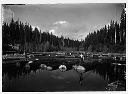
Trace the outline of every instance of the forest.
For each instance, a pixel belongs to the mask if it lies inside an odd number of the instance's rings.
[[[21,45],[20,46],[20,52],[23,52],[24,50],[28,52],[32,52],[45,51],[57,51],[74,50],[79,50],[79,48],[81,44],[81,42],[77,40],[72,40],[68,38],[64,38],[63,36],[59,37],[52,34],[53,33],[45,32],[41,33],[41,30],[37,30],[39,29],[35,27],[35,29],[33,30],[31,25],[28,24],[30,23],[25,23],[25,24],[18,20],[19,21],[15,21],[14,22],[13,17],[9,25],[8,23],[3,23],[2,29],[2,33],[3,41],[2,39],[3,45],[3,51],[5,51],[9,50],[9,49],[8,45],[12,45],[13,46],[17,44]]]
[[[35,27],[34,31],[29,23],[24,23],[18,20],[16,21],[12,18],[10,23],[4,22],[3,21],[2,28],[2,48],[3,52],[14,50],[13,47],[15,45],[19,45],[19,49],[16,51],[23,53],[24,51],[29,52],[40,52],[63,51],[80,51],[97,52],[126,52],[126,14],[124,9],[123,8],[120,19],[120,23],[119,23],[116,21],[111,20],[110,25],[106,26],[106,25],[102,28],[99,30],[95,30],[94,32],[90,33],[86,36],[85,35],[85,39],[81,41],[75,40],[69,38],[65,38],[64,36],[59,37],[48,32],[42,32]]]
[[[106,26],[106,25],[102,28],[99,30],[94,31],[93,33],[89,33],[85,39],[84,46],[85,50],[99,52],[118,52],[125,53],[126,51],[126,14],[124,9],[123,8],[120,19],[120,23],[117,23],[117,21],[112,21],[111,19],[110,25]]]

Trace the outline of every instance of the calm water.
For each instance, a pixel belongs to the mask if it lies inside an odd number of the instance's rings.
[[[29,68],[25,68],[24,66],[16,67],[16,66],[12,68],[12,66],[9,66],[3,67],[2,73],[3,71],[2,78],[2,87],[3,91],[11,92],[12,91],[33,91],[37,92],[44,91],[106,91],[106,89],[105,87],[110,83],[118,80],[121,81],[125,82],[124,76],[125,66],[119,66],[108,63],[101,63],[91,66],[87,66],[83,65],[86,69],[86,71],[82,73],[77,72],[77,71],[72,68],[72,65],[68,65],[67,71],[63,72],[58,69],[59,65],[52,65],[50,66],[54,69],[50,70],[42,69],[38,66],[31,67]]]

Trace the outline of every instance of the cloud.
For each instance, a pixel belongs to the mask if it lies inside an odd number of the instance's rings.
[[[109,25],[110,27],[110,22],[108,23],[104,24],[106,25],[98,24],[94,26],[93,27],[94,30],[100,30],[100,29],[105,27],[105,25],[108,26]],[[92,32],[93,32],[93,31],[92,30]]]
[[[41,28],[40,27],[32,25],[32,30],[35,30],[36,27],[40,32]]]
[[[6,22],[10,21],[11,18],[14,17],[14,12],[8,7],[2,7],[2,11],[3,21],[7,21]]]
[[[58,21],[54,23],[55,25],[60,24],[65,24],[69,22],[66,21]]]
[[[54,35],[56,35],[60,37],[62,36],[60,35],[62,35],[67,38],[69,37],[71,39],[78,39],[79,40],[84,39],[84,37],[88,34],[84,33],[87,32],[87,28],[88,29],[85,23],[70,23],[67,21],[56,21],[58,22],[54,22],[52,27],[50,28],[49,32],[54,32]]]
[[[54,29],[50,29],[52,30],[49,30],[49,33],[55,34],[55,30]]]

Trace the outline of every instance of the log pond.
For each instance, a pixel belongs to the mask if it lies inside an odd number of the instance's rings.
[[[70,63],[71,64],[65,64],[66,68],[63,72],[59,68],[61,64],[59,63],[54,64],[54,63],[51,64],[43,62],[44,61],[37,61],[39,62],[34,64],[36,65],[25,65],[27,64],[20,66],[22,65],[3,65],[2,72],[2,91],[5,92],[51,92],[56,91],[54,92],[63,91],[107,91],[112,89],[109,87],[114,88],[114,85],[111,87],[111,84],[118,81],[121,83],[118,86],[118,88],[116,84],[116,88],[111,90],[124,91],[126,90],[126,73],[125,75],[126,70],[126,66],[122,64],[120,64],[120,60],[118,63],[110,60],[104,60],[100,61],[96,61],[95,64],[93,63],[89,65],[85,64],[80,64],[85,70],[83,71],[79,71],[74,68],[74,66],[79,66],[79,64]],[[124,63],[126,62],[125,60]]]

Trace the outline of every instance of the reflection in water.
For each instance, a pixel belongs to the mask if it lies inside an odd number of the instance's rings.
[[[105,64],[97,65],[96,68],[92,71],[95,72],[100,75],[103,79],[108,81],[108,86],[106,86],[106,89],[109,90],[125,90],[126,85],[126,81],[125,76],[126,66],[122,65],[119,65],[115,64],[117,65],[113,64],[115,65],[108,63],[110,64],[107,63],[103,63]]]
[[[83,73],[79,73],[80,80],[79,81],[80,85],[82,86],[83,77]]]
[[[30,68],[26,69],[25,65],[16,67],[17,66],[2,66],[2,87],[3,91],[45,91],[85,91],[92,90],[96,91],[99,90],[105,90],[105,86],[110,83],[117,81],[121,81],[125,82],[124,75],[123,75],[126,68],[124,67],[126,66],[121,66],[113,65],[109,63],[102,63],[98,64],[89,66],[85,65],[82,65],[82,67],[75,66],[74,70],[72,66],[74,65],[69,64],[65,65],[67,69],[66,70],[65,72],[61,72],[59,69],[60,64],[45,64],[46,68],[44,70],[43,68],[39,66],[44,66],[40,64],[34,64],[36,65],[29,64]],[[24,82],[26,86],[24,88],[23,84]],[[80,70],[81,69],[83,70]]]
[[[51,66],[47,66],[47,70],[50,71],[52,70],[52,67]]]
[[[40,67],[42,69],[46,69],[48,67],[44,64],[41,64]]]
[[[68,68],[64,65],[60,65],[59,68],[62,72],[65,72],[67,69]]]
[[[85,68],[84,67],[79,65],[80,66],[74,65],[73,66],[73,67],[76,71],[79,76],[80,79],[79,80],[80,85],[82,86],[83,77],[84,71],[85,73]]]
[[[112,82],[118,80],[124,80],[124,79],[123,75],[124,77],[123,73],[124,75],[125,66],[119,66],[106,63],[98,65],[97,65],[95,69],[94,68],[94,72],[95,72],[100,75],[101,75],[101,78],[102,76],[104,80],[109,80],[107,81]]]

